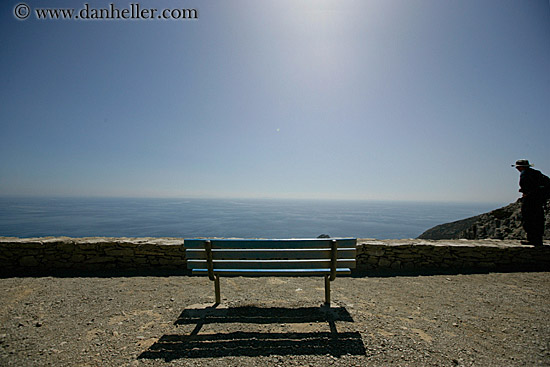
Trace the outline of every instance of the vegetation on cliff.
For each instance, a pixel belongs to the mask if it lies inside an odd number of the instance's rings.
[[[435,240],[444,239],[504,239],[508,240],[521,239],[525,239],[525,233],[521,224],[521,205],[519,200],[504,207],[479,215],[461,220],[436,226],[422,233],[418,238]],[[550,239],[550,201],[546,203],[545,214],[545,230],[544,239]]]

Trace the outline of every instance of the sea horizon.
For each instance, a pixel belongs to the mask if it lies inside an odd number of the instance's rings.
[[[0,236],[11,237],[35,237],[56,236],[79,237],[179,237],[184,238],[203,237],[280,238],[312,238],[324,234],[334,237],[347,237],[389,239],[415,238],[425,231],[434,226],[467,218],[504,206],[509,203],[493,203],[405,201],[353,199],[295,199],[273,198],[171,198],[115,197],[37,196],[2,196],[0,200]]]

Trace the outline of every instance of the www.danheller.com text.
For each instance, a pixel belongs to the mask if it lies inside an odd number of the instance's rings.
[[[130,3],[128,7],[120,8],[112,3],[107,7],[97,8],[92,6],[88,3],[83,4],[83,7],[79,9],[71,8],[39,8],[31,9],[28,5],[21,3],[14,8],[14,15],[21,20],[25,19],[33,13],[37,19],[44,20],[48,19],[53,20],[59,19],[74,20],[151,20],[158,19],[162,20],[175,19],[198,19],[199,13],[197,9],[168,8],[160,10],[156,8],[149,8],[143,7],[138,3]]]

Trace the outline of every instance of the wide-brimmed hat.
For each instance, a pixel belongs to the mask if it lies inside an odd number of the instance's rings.
[[[526,159],[519,159],[521,160],[517,160],[516,163],[511,165],[513,167],[532,167],[533,165],[529,163],[530,162]]]

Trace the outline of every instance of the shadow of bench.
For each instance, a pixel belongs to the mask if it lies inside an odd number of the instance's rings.
[[[306,355],[330,355],[338,357],[346,354],[355,355],[364,355],[366,350],[359,332],[337,332],[336,321],[349,322],[354,322],[351,316],[344,307],[333,308],[326,306],[297,308],[264,308],[251,306],[221,309],[216,305],[202,309],[185,309],[173,324],[178,325],[196,324],[194,330],[188,335],[179,335],[171,334],[163,336],[147,350],[140,355],[139,359],[163,359],[167,361],[182,358],[201,358],[235,356]],[[331,331],[324,332],[236,332],[209,334],[198,334],[205,324],[220,323],[243,323],[266,324],[313,323],[316,322],[327,322]]]

